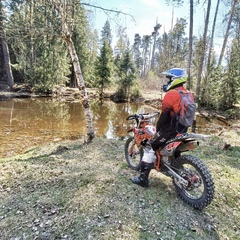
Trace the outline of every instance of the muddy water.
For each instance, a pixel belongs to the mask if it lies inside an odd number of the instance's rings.
[[[14,155],[26,151],[27,149],[36,145],[40,145],[63,140],[77,139],[85,134],[85,125],[84,110],[80,102],[62,102],[49,98],[32,98],[18,99],[17,98],[4,101],[0,101],[0,158]],[[93,123],[96,135],[97,136],[103,136],[107,138],[123,138],[127,136],[126,130],[129,128],[130,124],[126,120],[127,116],[134,113],[152,112],[157,110],[140,104],[119,103],[117,104],[111,101],[107,101],[102,104],[97,101],[91,101],[91,108]],[[204,132],[204,129],[209,132],[206,127],[208,120],[201,118],[203,119],[197,119],[197,132]]]

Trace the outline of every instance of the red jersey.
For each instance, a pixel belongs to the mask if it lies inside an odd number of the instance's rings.
[[[169,90],[165,95],[162,102],[162,109],[161,107],[162,112],[170,112],[170,116],[173,117],[174,115],[179,113],[180,109],[181,96],[180,94],[176,89],[180,90],[184,92],[188,92],[187,91],[183,86],[181,86],[174,89]]]

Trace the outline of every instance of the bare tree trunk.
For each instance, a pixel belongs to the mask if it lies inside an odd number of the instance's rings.
[[[191,89],[191,70],[192,58],[193,38],[193,0],[190,0],[190,17],[189,34],[189,46],[188,63],[188,77],[187,88],[190,89]]]
[[[9,52],[8,47],[5,36],[5,33],[3,27],[3,12],[2,1],[0,0],[0,39],[2,46],[3,57],[4,63],[4,67],[7,81],[7,85],[12,89],[14,82],[14,80],[12,74],[10,60]]]
[[[206,50],[207,36],[207,34],[209,21],[211,5],[211,0],[208,0],[207,14],[206,15],[204,31],[203,35],[202,46],[202,50],[200,58],[199,67],[197,77],[196,95],[196,99],[198,103],[200,99],[200,90],[202,74],[203,67]]]
[[[215,12],[213,24],[212,29],[212,35],[210,41],[209,50],[208,59],[207,70],[209,70],[211,61],[212,50],[214,37],[216,22],[217,17],[218,13],[219,6],[220,2],[220,0],[218,0],[217,3]]]
[[[156,26],[154,28],[154,32],[152,33],[153,39],[153,46],[152,53],[151,62],[151,66],[150,70],[154,70],[155,62],[155,57],[154,59],[155,55],[156,42],[156,38],[158,34],[158,32],[161,27],[161,25],[156,22]]]
[[[212,51],[214,36],[215,29],[217,16],[218,15],[218,11],[220,2],[220,0],[218,0],[217,3],[215,12],[214,19],[212,27],[212,33],[210,41],[208,57],[207,68],[207,74],[204,79],[203,89],[202,94],[202,100],[203,98],[205,102],[207,98],[206,89],[208,89],[209,76],[211,60],[212,56]]]
[[[64,9],[64,5],[65,4],[60,1],[56,0],[52,1],[54,2],[56,8],[59,13],[62,23],[62,28],[63,34],[62,36],[66,43],[70,54],[77,82],[78,87],[81,93],[81,96],[82,104],[84,108],[85,112],[85,116],[87,127],[87,142],[91,142],[91,141],[95,136],[92,120],[89,102],[87,93],[82,73],[78,57],[75,48],[74,44],[71,37],[71,33],[67,24],[67,13]],[[74,0],[73,3],[72,7],[74,10]],[[73,26],[70,26],[71,31],[73,28]],[[73,25],[73,18],[71,22]]]
[[[154,70],[154,65],[155,57],[154,59],[155,54],[155,50],[156,38],[157,32],[153,32],[152,37],[153,35],[153,45],[151,59],[151,65],[150,70]]]
[[[233,3],[231,7],[230,14],[230,15],[227,28],[223,44],[221,52],[218,63],[218,66],[220,66],[222,62],[223,57],[225,50],[227,42],[230,32],[231,25],[233,17],[235,10],[236,5],[238,1],[239,0],[233,0],[232,3]]]
[[[34,15],[33,17],[34,13],[34,1],[32,0],[30,0],[30,15],[29,20],[30,28],[29,32],[30,30],[30,45],[31,58],[30,60],[31,66],[32,68],[35,62],[34,44],[33,29]]]
[[[171,54],[172,42],[173,38],[172,40],[172,34],[168,35],[170,36],[169,43],[169,47],[168,51],[169,49],[168,56],[168,64],[169,66],[167,67],[171,67],[173,63],[172,60],[173,55],[172,57]],[[171,34],[173,30],[173,26],[174,12],[174,7],[172,8],[172,12],[171,27]]]

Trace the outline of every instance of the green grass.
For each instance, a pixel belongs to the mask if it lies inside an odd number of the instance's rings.
[[[226,151],[221,151],[221,140],[217,138],[202,143],[200,147],[191,153],[200,158],[209,167],[215,182],[215,198],[209,206],[201,211],[193,209],[182,201],[177,195],[170,179],[152,169],[150,176],[150,186],[147,190],[131,183],[130,176],[139,174],[129,169],[124,159],[124,141],[108,140],[101,138],[95,138],[91,144],[87,145],[79,141],[51,145],[32,149],[25,154],[6,159],[0,159],[0,239],[100,239],[104,240],[115,239],[170,239],[189,239],[198,240],[239,239],[240,205],[239,195],[240,187],[240,150],[238,146],[231,147]]]

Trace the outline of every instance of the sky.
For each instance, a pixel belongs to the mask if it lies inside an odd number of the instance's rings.
[[[134,35],[138,33],[142,36],[151,34],[154,26],[158,23],[162,25],[159,32],[161,35],[165,32],[169,32],[171,28],[172,22],[172,15],[173,17],[173,24],[177,23],[176,22],[177,18],[185,18],[189,23],[189,1],[185,0],[186,3],[181,7],[175,8],[166,5],[165,0],[90,0],[84,2],[94,5],[99,6],[106,9],[110,9],[123,12],[129,15],[120,14],[117,18],[116,13],[111,13],[109,12],[91,8],[94,18],[92,22],[94,28],[97,28],[99,35],[107,19],[109,20],[112,32],[112,35],[116,36],[117,26],[119,24],[126,28],[129,39],[132,45],[134,39]],[[198,37],[202,34],[204,27],[204,13],[206,6],[199,5],[194,14],[194,35]],[[212,2],[212,10],[211,19],[213,20],[216,4],[216,0]],[[188,31],[189,25],[186,28],[186,37],[188,37]]]

